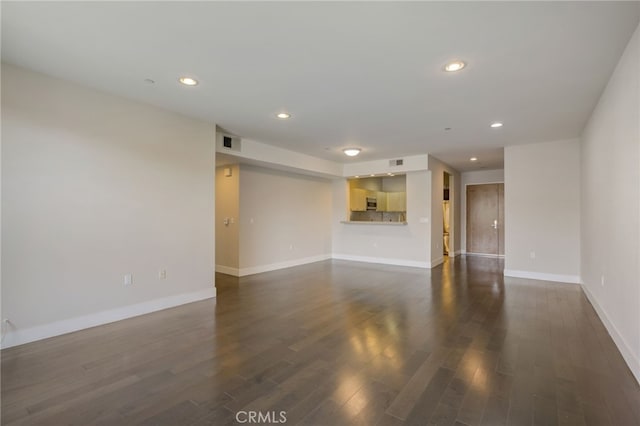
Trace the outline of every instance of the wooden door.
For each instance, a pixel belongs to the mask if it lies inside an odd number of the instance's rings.
[[[499,184],[493,184],[471,185],[467,186],[467,253],[476,254],[504,255],[504,184]]]

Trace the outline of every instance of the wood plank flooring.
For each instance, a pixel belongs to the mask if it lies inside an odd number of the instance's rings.
[[[195,303],[2,351],[2,425],[234,425],[238,411],[285,412],[288,425],[452,425],[459,426],[536,425],[625,426],[640,425],[640,389],[579,286],[503,277],[501,260],[476,257],[459,257],[431,271],[342,261],[329,261],[242,278],[217,275],[218,298]]]

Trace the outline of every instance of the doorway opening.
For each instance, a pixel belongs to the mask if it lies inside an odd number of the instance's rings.
[[[453,244],[452,236],[454,231],[450,228],[454,222],[453,220],[453,207],[451,204],[452,198],[453,178],[448,172],[443,172],[443,199],[442,203],[443,231],[443,255],[453,257],[455,256],[455,250],[452,248]]]

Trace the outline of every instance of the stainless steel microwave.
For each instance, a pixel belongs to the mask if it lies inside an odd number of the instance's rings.
[[[367,197],[366,202],[367,200],[367,211],[376,211],[377,209],[377,200],[378,199],[374,198]]]

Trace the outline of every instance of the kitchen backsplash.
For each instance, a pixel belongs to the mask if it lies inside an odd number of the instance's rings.
[[[350,221],[357,221],[398,222],[406,222],[406,213],[402,212],[387,212],[365,211],[356,211],[351,213]]]

